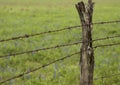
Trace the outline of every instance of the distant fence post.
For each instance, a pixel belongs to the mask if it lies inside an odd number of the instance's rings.
[[[81,70],[80,79],[80,85],[93,85],[93,81],[94,65],[94,51],[92,45],[92,32],[91,34],[92,27],[92,23],[93,7],[94,3],[92,3],[92,0],[88,0],[88,4],[85,5],[84,2],[80,2],[77,4],[76,5],[77,10],[79,14],[82,26],[82,41],[83,41],[81,49],[80,58],[80,66]]]

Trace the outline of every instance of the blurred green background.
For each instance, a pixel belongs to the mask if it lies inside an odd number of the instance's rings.
[[[80,25],[80,22],[78,14],[75,7],[75,4],[79,2],[81,0],[0,0],[0,40],[9,38],[26,34],[31,34],[35,33],[44,32],[50,30],[62,29],[62,28],[76,25]],[[36,72],[30,74],[18,79],[12,80],[11,81],[4,84],[2,85],[79,85],[79,72],[80,74],[79,67],[79,54],[70,58],[51,65],[40,70]],[[65,47],[57,49],[53,49],[45,51],[41,51],[36,53],[27,54],[16,56],[9,56],[6,58],[1,58],[0,61],[0,81],[16,75],[20,73],[27,71],[25,70],[30,70],[37,67],[59,58],[63,57],[72,53],[78,52],[80,49],[80,45],[72,45],[74,46]],[[73,30],[68,30],[56,33],[47,34],[26,39],[22,39],[13,41],[5,42],[0,43],[0,55],[4,55],[13,53],[18,52],[37,49],[45,47],[49,47],[51,46],[74,42],[81,41],[81,29],[71,29]],[[114,46],[110,47],[107,47],[95,49],[95,67],[94,78],[119,73],[120,71],[120,46]],[[116,20],[120,20],[120,0],[94,0],[95,4],[94,8],[93,21],[94,22],[105,21]],[[94,25],[92,31],[93,35],[93,39],[104,37],[117,35],[120,34],[120,33],[119,29],[120,25],[119,23],[113,23],[115,24],[99,25]],[[120,85],[120,76],[114,76],[109,78],[96,80],[94,81],[94,85]],[[93,43],[94,46],[102,44],[106,44],[111,43],[120,42],[120,38],[114,38],[116,39],[112,39],[96,42]],[[87,2],[87,0],[83,1]]]

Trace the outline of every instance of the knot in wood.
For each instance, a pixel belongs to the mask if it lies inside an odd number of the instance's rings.
[[[93,53],[93,49],[89,46],[88,45],[87,50],[88,55],[91,55]]]

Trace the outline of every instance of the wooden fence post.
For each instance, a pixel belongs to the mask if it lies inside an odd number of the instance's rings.
[[[92,3],[92,0],[88,0],[88,4],[85,5],[84,2],[80,2],[77,4],[76,5],[77,10],[79,14],[82,26],[82,41],[83,41],[81,49],[80,58],[80,66],[81,70],[80,79],[80,85],[93,85],[93,81],[94,65],[94,53],[92,45],[92,32],[91,34],[92,27],[92,23],[93,7],[94,3]]]

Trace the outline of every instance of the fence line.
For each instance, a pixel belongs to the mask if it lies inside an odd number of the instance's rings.
[[[0,84],[7,83],[5,82],[10,81],[24,76],[24,75],[32,73],[41,69],[50,65],[59,61],[64,60],[75,55],[80,53],[81,52],[77,52],[70,55],[68,55],[64,57],[53,61],[43,65],[39,67],[32,69],[34,70],[29,70],[20,74],[17,75],[13,77],[7,79],[0,82]]]
[[[45,50],[54,49],[58,48],[63,47],[74,45],[76,45],[84,42],[80,41],[78,42],[76,42],[68,44],[58,45],[50,47],[43,48],[39,49],[32,50],[21,52],[19,52],[11,54],[0,56],[0,58],[8,57],[9,55],[9,57],[19,55],[25,54],[28,53],[26,54],[30,53],[37,52]],[[116,35],[114,36],[110,36],[109,38],[109,36],[102,38],[95,39],[92,41],[91,42],[99,41],[103,40],[107,40],[108,39],[120,37],[120,35]],[[118,45],[120,44],[120,43],[116,43],[114,44],[110,44],[102,45],[94,46],[94,48],[103,47],[111,45],[109,46]]]
[[[39,67],[35,68],[32,70],[27,70],[27,71],[12,77],[2,81],[0,81],[0,84],[7,83],[5,82],[9,81],[22,77],[27,74],[34,73],[32,72],[38,71],[38,70],[48,66],[59,61],[63,60],[75,55],[80,53],[81,52],[76,52],[76,53],[69,55],[68,55],[64,57],[53,61],[43,65]],[[36,52],[44,50],[44,51],[46,50],[58,48],[67,46],[76,45],[84,42],[80,41],[78,42],[76,42],[68,44],[58,45],[50,47],[43,48],[27,51],[23,52],[19,52],[7,55],[0,56],[0,58],[6,57],[10,56],[9,57],[13,56],[20,55],[28,53]],[[78,26],[73,26],[57,30],[43,32],[34,34],[26,34],[21,36],[15,37],[14,37],[7,39],[0,40],[0,42],[10,41],[11,40],[15,40],[23,38],[27,38],[40,35],[44,34],[55,33],[53,32],[58,32],[69,29],[72,29],[77,28],[82,26],[80,25]],[[110,36],[102,38],[95,39],[92,41],[89,42],[93,42],[97,41],[110,39],[120,37],[120,35],[116,35],[114,36]],[[99,22],[92,23],[91,25],[98,24],[104,24],[119,23],[120,21],[120,20],[116,20],[114,21]],[[107,44],[95,46],[93,48],[105,47],[112,46],[120,45],[120,42],[116,43],[110,44]],[[96,78],[94,80],[102,79],[104,78],[108,78],[114,76],[120,75],[120,73],[118,74],[113,74],[109,76],[105,76]]]
[[[61,29],[56,30],[52,30],[44,32],[43,32],[32,34],[27,34],[19,36],[6,39],[4,39],[0,40],[0,42],[4,42],[8,41],[21,39],[26,38],[32,37],[45,34],[53,33],[62,31],[70,29],[75,29],[76,28],[83,27],[81,25],[77,25],[75,26],[68,27]],[[92,23],[91,25],[104,24],[118,23],[120,23],[120,20],[116,20],[112,21],[98,22]]]
[[[105,79],[103,78],[108,78],[116,76],[120,76],[120,73],[116,73],[118,74],[107,75],[109,76],[104,76],[96,78],[94,78],[94,80]]]

